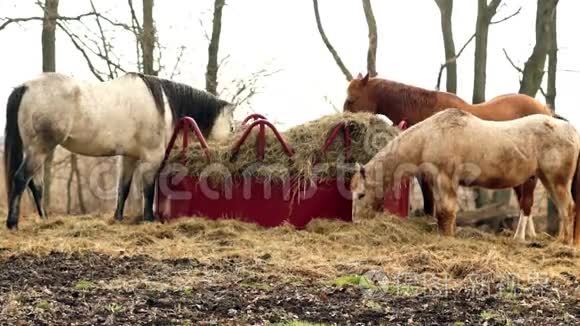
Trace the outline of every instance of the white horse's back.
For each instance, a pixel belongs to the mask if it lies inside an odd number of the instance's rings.
[[[149,92],[142,80],[132,75],[128,75],[108,82],[92,83],[77,80],[58,74],[44,74],[40,78],[24,83],[29,89],[22,101],[19,121],[33,121],[32,131],[43,129],[38,124],[50,125],[50,132],[58,135],[58,143],[70,151],[85,155],[94,156],[126,155],[138,158],[144,155],[143,148],[148,150],[164,146],[171,131],[172,120],[170,110],[159,112],[151,96],[144,96]],[[24,132],[23,135],[34,135],[34,132]],[[24,143],[28,143],[29,139],[23,139]],[[163,120],[158,116],[163,113]]]

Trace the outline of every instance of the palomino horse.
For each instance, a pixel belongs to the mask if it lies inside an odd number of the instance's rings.
[[[344,105],[344,111],[359,112],[363,111],[387,116],[393,123],[397,124],[404,119],[411,126],[420,122],[438,112],[448,108],[457,108],[469,112],[482,119],[497,121],[511,120],[534,114],[543,114],[552,116],[551,110],[535,99],[526,95],[518,94],[511,94],[499,96],[487,102],[475,105],[471,105],[455,95],[450,93],[429,90],[407,85],[384,79],[364,77],[360,75],[351,82],[347,90],[348,95]],[[534,175],[531,179],[514,188],[520,205],[521,217],[525,216],[530,219],[530,235],[535,236],[535,230],[531,216],[531,208],[533,204],[533,194],[537,180]],[[428,184],[420,177],[419,182],[423,193],[425,214],[433,215],[433,203],[432,192]]]
[[[560,240],[580,246],[580,213],[574,209],[580,205],[580,178],[578,160],[580,152],[580,137],[572,125],[567,122],[543,115],[534,115],[515,120],[498,122],[482,120],[467,112],[457,109],[448,109],[433,116],[403,132],[383,149],[364,167],[360,165],[351,182],[352,197],[370,206],[381,200],[383,190],[399,183],[401,177],[424,174],[433,187],[435,202],[435,214],[441,232],[445,235],[453,235],[455,230],[455,219],[458,208],[457,199],[458,186],[476,186],[493,189],[500,189],[514,187],[523,183],[532,176],[537,175],[557,206],[560,217]],[[517,238],[524,239],[528,220],[525,216],[517,229]]]
[[[223,138],[230,134],[233,128],[233,109],[230,104],[211,95],[182,84],[145,75],[132,73],[108,82],[92,84],[83,82],[56,73],[48,73],[29,81],[14,89],[8,100],[5,139],[5,169],[9,209],[7,220],[7,228],[17,228],[21,195],[28,185],[32,193],[39,216],[46,217],[42,205],[42,167],[46,158],[59,145],[72,152],[90,156],[122,156],[115,218],[123,219],[124,204],[128,195],[135,169],[139,167],[143,176],[144,208],[144,220],[153,220],[154,179],[163,158],[165,148],[176,122],[182,117],[189,116],[195,119],[205,136],[212,138]]]

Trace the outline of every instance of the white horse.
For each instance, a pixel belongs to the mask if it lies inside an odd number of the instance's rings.
[[[42,167],[47,157],[59,145],[75,153],[90,156],[121,156],[121,169],[118,188],[117,208],[114,217],[119,220],[123,218],[124,205],[129,192],[135,169],[139,166],[143,174],[144,220],[154,220],[153,205],[155,176],[163,158],[166,145],[177,121],[186,116],[194,118],[205,136],[214,139],[226,138],[233,130],[233,105],[208,93],[194,89],[189,86],[150,76],[132,73],[111,81],[100,83],[85,83],[57,73],[46,73],[15,88],[8,99],[5,138],[5,169],[9,208],[7,223],[9,229],[17,228],[21,195],[28,186],[32,192],[37,210],[41,218],[46,216],[42,206]]]

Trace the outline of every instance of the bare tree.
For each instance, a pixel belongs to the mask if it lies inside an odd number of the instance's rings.
[[[318,0],[313,0],[314,9],[315,17],[317,25],[318,30],[325,45],[333,57],[336,63],[348,81],[351,81],[353,78],[352,73],[348,69],[337,52],[333,46],[330,42],[323,28],[320,16]]]
[[[143,73],[150,75],[157,75],[158,72],[154,69],[154,56],[155,42],[156,36],[153,17],[153,12],[154,0],[143,0],[143,26],[142,31],[141,44],[143,56]]]
[[[557,71],[558,53],[557,30],[557,9],[555,6],[553,16],[551,23],[549,41],[549,48],[547,53],[548,57],[548,73],[547,88],[546,99],[547,105],[551,108],[552,112],[556,110],[557,80]]]
[[[58,17],[58,10],[59,0],[45,0],[44,9],[44,15],[41,41],[42,45],[42,64],[43,72],[56,72],[56,21]],[[46,159],[43,170],[44,175],[43,178],[43,204],[45,211],[49,211],[51,200],[51,194],[50,190],[52,181],[52,171],[51,166],[55,155],[51,152]]]
[[[377,76],[376,63],[377,54],[378,38],[376,19],[375,18],[370,0],[362,0],[365,16],[368,27],[368,39],[369,45],[367,59],[367,71],[371,77]]]
[[[557,38],[557,7],[554,7],[553,19],[551,21],[549,40],[548,59],[548,74],[546,98],[547,105],[554,111],[556,110],[557,80],[558,45]],[[559,217],[557,209],[552,201],[548,197],[547,212],[548,217],[547,222],[547,232],[552,235],[558,234],[559,228]]]
[[[225,5],[225,0],[214,0],[214,7],[211,39],[208,48],[208,60],[206,72],[206,90],[210,93],[217,95],[218,77],[218,71],[219,67],[218,62],[220,38],[221,34],[223,8]]]
[[[368,44],[369,42],[367,57],[367,72],[373,77],[377,75],[376,64],[378,41],[377,25],[376,21],[370,0],[362,0],[363,8],[368,29]],[[349,81],[353,80],[353,75],[346,66],[338,53],[328,38],[323,28],[320,15],[318,0],[313,0],[314,13],[319,33],[326,47],[333,57],[334,60],[345,77]]]
[[[492,19],[496,13],[501,0],[492,0],[488,5],[487,0],[478,0],[478,9],[475,38],[475,51],[474,72],[473,103],[475,104],[480,103],[485,101],[486,80],[487,58],[487,50],[489,29]]]
[[[67,205],[66,209],[68,214],[72,214],[72,190],[73,180],[76,179],[76,187],[77,199],[81,214],[86,214],[87,212],[86,206],[83,194],[82,178],[81,178],[77,155],[71,152],[70,159],[70,169],[69,176],[67,182]]]
[[[537,0],[536,27],[536,42],[533,51],[531,55],[525,64],[520,88],[520,93],[526,94],[534,97],[540,88],[544,73],[546,59],[550,45],[550,39],[552,35],[552,31],[555,27],[554,21],[556,16],[556,7],[559,0]]]
[[[436,3],[440,10],[441,22],[441,27],[443,36],[445,53],[446,83],[446,91],[452,93],[457,93],[457,75],[456,52],[453,35],[452,22],[453,0],[435,0]],[[441,80],[438,77],[438,86]]]
[[[442,75],[443,71],[448,67],[452,65],[455,65],[460,56],[462,55],[469,44],[475,39],[477,34],[473,33],[467,40],[460,49],[455,56],[449,57],[448,58],[447,51],[449,47],[445,44],[446,54],[446,59],[445,63],[441,64],[439,71],[435,89],[440,90]],[[520,13],[522,8],[520,7],[513,13],[501,19],[495,21],[491,21],[490,24],[491,25],[502,23],[516,16]],[[447,25],[447,23],[444,23],[443,20],[451,19],[451,17],[443,17],[442,13],[442,26],[443,24]],[[451,36],[450,32],[446,33],[444,31],[444,43],[445,41],[445,35]],[[448,27],[442,27],[443,31]],[[448,92],[452,92],[449,89],[448,87]],[[450,40],[453,40],[452,35]],[[441,0],[435,0],[437,2]],[[446,79],[449,80],[449,77]],[[444,0],[442,1],[448,1]]]

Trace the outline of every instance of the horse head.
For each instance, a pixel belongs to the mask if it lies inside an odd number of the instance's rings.
[[[224,140],[228,138],[232,134],[233,134],[236,128],[236,124],[234,120],[234,114],[236,107],[234,104],[222,100],[218,100],[218,113],[213,124],[213,126],[210,133],[209,138],[215,140]]]
[[[372,86],[370,82],[371,80],[369,74],[363,77],[360,73],[357,77],[350,82],[347,91],[347,97],[344,104],[344,111],[351,112],[367,112],[376,113],[377,109],[377,105]]]
[[[364,166],[356,162],[355,171],[350,183],[350,188],[352,195],[352,214],[353,222],[360,218],[358,209],[361,208],[361,213],[364,215],[371,211],[376,211],[380,209],[380,201],[377,197],[372,184],[369,186],[368,176]]]

